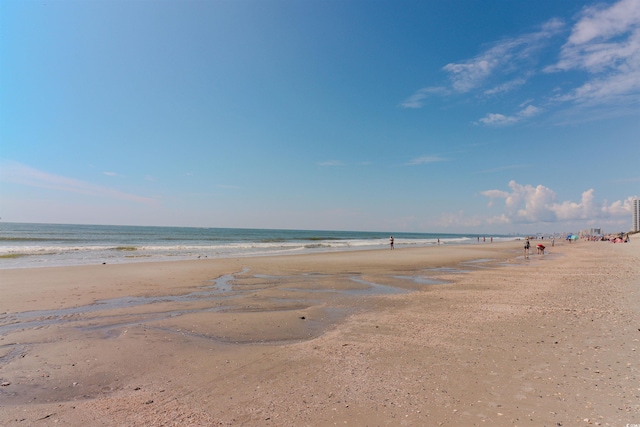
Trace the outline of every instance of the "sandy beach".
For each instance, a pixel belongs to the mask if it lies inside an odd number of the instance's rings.
[[[624,244],[597,242],[557,243],[541,256],[534,252],[524,260],[521,242],[327,253],[309,255],[6,270],[0,270],[0,426],[462,426],[486,425],[513,426],[640,425],[640,239]]]

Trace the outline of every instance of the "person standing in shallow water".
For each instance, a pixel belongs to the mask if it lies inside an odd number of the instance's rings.
[[[394,240],[393,236],[390,236],[389,240],[390,242],[390,249],[393,250],[394,248]]]

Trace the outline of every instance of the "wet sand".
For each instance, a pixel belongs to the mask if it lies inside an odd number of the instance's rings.
[[[550,425],[640,425],[640,240],[625,245],[596,242],[558,243],[545,254],[523,259],[521,242],[271,257],[13,270],[0,270],[0,425],[15,426],[245,426]]]

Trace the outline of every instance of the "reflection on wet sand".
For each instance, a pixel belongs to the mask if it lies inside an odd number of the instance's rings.
[[[470,272],[476,269],[492,267],[494,259],[480,259],[463,263],[458,267],[438,267],[426,269],[417,275],[400,275],[378,276],[374,279],[353,273],[338,275],[314,273],[280,276],[252,274],[247,267],[238,272],[221,276],[195,291],[187,294],[155,296],[130,296],[96,301],[92,304],[54,310],[29,311],[0,315],[0,337],[12,332],[30,329],[40,329],[52,326],[70,326],[83,331],[103,331],[105,338],[117,334],[112,330],[135,325],[158,329],[167,332],[185,334],[185,329],[178,326],[181,322],[197,317],[200,323],[207,325],[198,335],[221,342],[244,343],[259,343],[309,339],[321,333],[336,322],[355,312],[366,308],[370,297],[399,294],[417,290],[426,285],[440,285],[449,283],[446,276]],[[243,332],[242,336],[234,336],[233,331],[225,326],[229,315],[249,317],[249,313],[269,313],[274,319],[286,312],[285,318],[294,318],[302,321],[300,327],[292,328],[288,324],[287,333],[275,333],[262,327],[254,328],[254,333]],[[279,325],[271,325],[277,330]]]

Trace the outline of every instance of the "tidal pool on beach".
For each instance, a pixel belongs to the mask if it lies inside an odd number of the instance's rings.
[[[65,308],[8,313],[0,315],[0,336],[27,329],[40,329],[55,326],[69,326],[88,331],[117,329],[129,325],[148,325],[160,321],[189,315],[208,314],[272,312],[289,311],[293,313],[321,307],[316,313],[321,319],[313,319],[302,314],[297,317],[307,321],[315,320],[314,335],[305,334],[305,339],[314,336],[341,319],[366,305],[361,298],[405,293],[413,291],[416,285],[430,285],[446,283],[445,281],[428,278],[423,275],[411,276],[388,276],[384,282],[392,281],[394,285],[378,283],[369,277],[365,278],[355,275],[304,274],[279,276],[260,274],[252,274],[245,268],[239,272],[223,275],[192,292],[177,295],[131,296],[99,300],[91,304]],[[225,340],[234,341],[233,337],[226,335]],[[211,331],[211,337],[217,336],[215,331]],[[255,341],[264,342],[259,336]],[[106,336],[113,335],[105,331]]]
[[[246,269],[236,274],[227,274],[214,279],[212,284],[186,294],[154,296],[129,296],[96,301],[92,304],[58,309],[30,311],[15,313],[6,313],[0,316],[0,337],[21,330],[70,325],[86,329],[83,325],[101,323],[103,328],[115,328],[133,322],[139,325],[152,321],[197,313],[259,311],[264,312],[302,309],[317,305],[327,305],[327,310],[336,305],[349,305],[349,296],[371,296],[407,292],[403,289],[376,283],[356,277],[338,277],[327,275],[306,275],[281,277],[271,276],[249,275]],[[325,296],[309,298],[309,293],[317,293],[323,291]],[[354,287],[348,283],[353,283],[366,286]],[[349,311],[358,310],[356,303]],[[325,316],[329,319],[335,320],[335,316]],[[338,287],[331,285],[340,282]]]
[[[129,296],[97,300],[93,303],[65,308],[0,314],[0,337],[15,331],[68,325],[81,328],[102,329],[112,329],[132,324],[143,325],[161,320],[202,313],[214,314],[256,312],[266,313],[280,311],[300,312],[315,307],[332,315],[321,315],[325,328],[317,327],[313,328],[318,333],[340,319],[365,307],[366,303],[362,298],[406,293],[418,290],[425,285],[440,285],[450,283],[444,276],[468,273],[480,268],[492,268],[500,265],[489,257],[461,262],[458,266],[436,267],[428,268],[411,275],[362,276],[352,272],[338,275],[308,272],[284,275],[254,274],[246,267],[235,273],[222,275],[191,292],[173,295]],[[299,315],[306,320],[311,320],[306,316]]]

